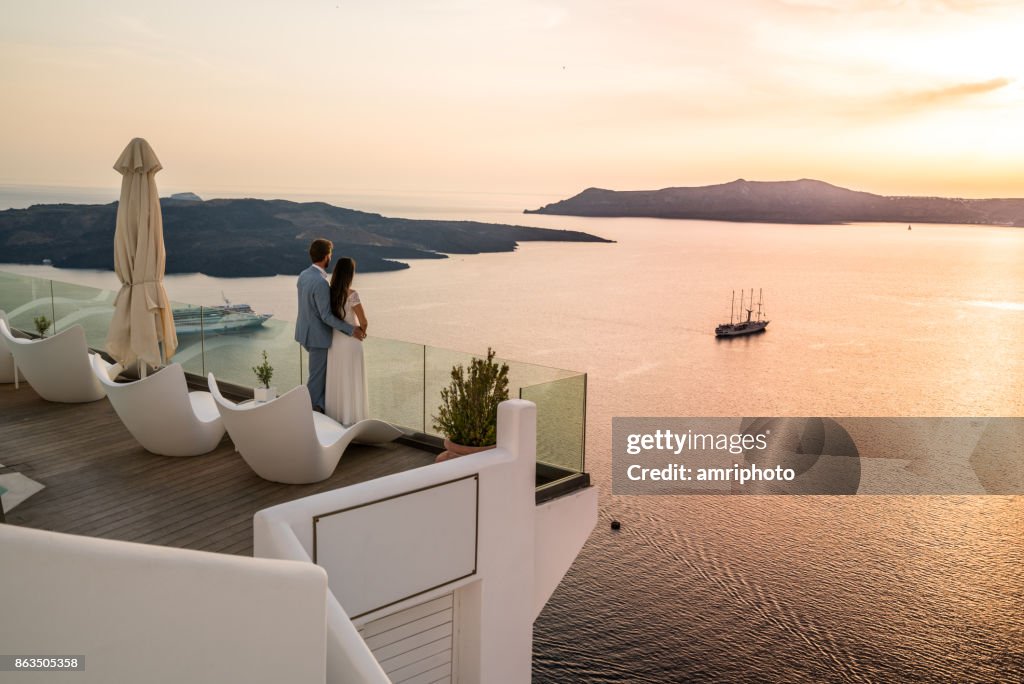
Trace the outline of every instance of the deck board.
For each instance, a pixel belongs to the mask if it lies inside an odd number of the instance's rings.
[[[56,404],[40,399],[25,382],[17,391],[13,385],[0,385],[0,460],[5,472],[20,472],[47,487],[7,513],[7,523],[76,534],[241,555],[252,555],[252,516],[260,509],[302,497],[433,463],[434,454],[401,444],[372,446],[350,445],[331,478],[311,485],[286,485],[263,480],[250,470],[226,436],[211,454],[186,458],[156,456],[145,451],[124,428],[107,400],[81,404]]]

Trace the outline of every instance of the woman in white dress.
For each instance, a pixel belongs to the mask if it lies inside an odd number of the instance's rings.
[[[328,354],[325,405],[325,414],[346,426],[354,424],[369,417],[367,385],[362,342],[355,337],[347,335],[335,330]],[[331,292],[331,307],[334,314],[354,326],[359,326],[366,332],[367,320],[357,292],[351,288],[356,266],[354,259],[343,257],[338,260],[332,273],[330,288]]]

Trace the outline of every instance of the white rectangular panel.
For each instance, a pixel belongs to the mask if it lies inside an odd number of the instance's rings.
[[[354,618],[473,574],[476,569],[478,478],[473,476],[356,507],[314,517],[314,561],[327,571],[331,590],[349,616]]]

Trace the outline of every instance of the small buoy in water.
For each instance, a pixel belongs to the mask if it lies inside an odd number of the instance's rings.
[[[619,530],[620,528],[620,522],[617,520],[612,520],[610,525],[612,530]]]

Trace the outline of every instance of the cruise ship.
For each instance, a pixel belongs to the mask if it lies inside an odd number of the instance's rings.
[[[173,309],[173,317],[177,335],[228,333],[246,331],[263,326],[266,321],[272,318],[272,314],[262,314],[255,312],[249,304],[233,304],[224,296],[224,305],[206,306],[187,306]]]
[[[143,449],[106,398],[80,403],[54,403],[41,397],[42,384],[14,371],[14,360],[0,335],[0,486],[5,486],[6,524],[0,524],[0,603],[5,609],[0,634],[5,653],[50,671],[73,668],[77,682],[140,682],[144,681],[338,683],[439,682],[525,684],[531,680],[533,624],[587,540],[597,521],[597,494],[583,466],[585,375],[559,375],[564,391],[549,393],[553,370],[519,363],[519,373],[536,382],[499,407],[496,448],[435,464],[442,443],[424,424],[402,425],[402,438],[382,445],[351,444],[328,479],[311,484],[281,484],[258,476],[226,435],[211,453],[190,457],[158,456]],[[425,369],[413,369],[406,379],[393,365],[369,370],[371,390],[400,412],[412,386],[420,395],[405,420],[410,421],[436,398],[421,384]],[[244,404],[251,388],[220,381],[222,394]],[[16,336],[30,337],[25,324],[36,312],[23,311],[10,322]],[[16,310],[15,290],[0,288],[0,309]],[[11,681],[40,681],[38,672],[4,672]],[[206,389],[207,378],[186,374],[190,389]],[[565,403],[568,388],[583,390]]]

